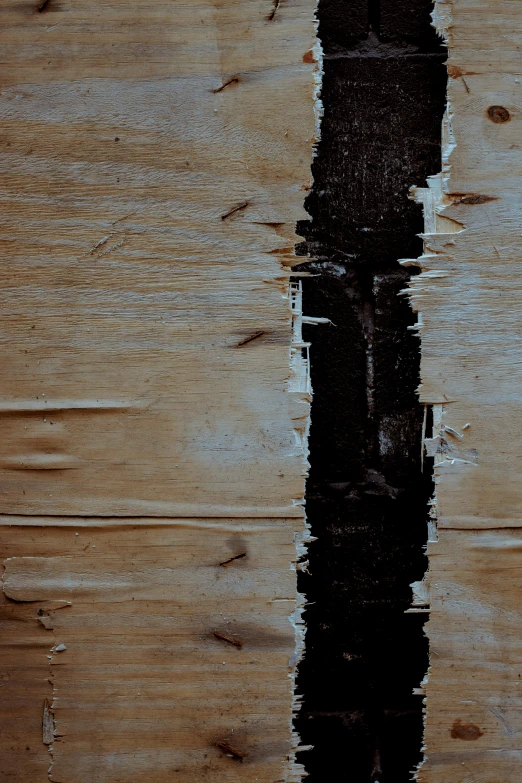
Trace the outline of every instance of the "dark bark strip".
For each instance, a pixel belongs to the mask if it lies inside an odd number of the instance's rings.
[[[304,707],[296,723],[304,744],[314,744],[314,750],[302,756],[312,783],[406,783],[421,756],[422,703],[413,693],[427,669],[427,647],[422,628],[424,615],[404,613],[411,601],[409,583],[422,577],[426,566],[423,551],[426,535],[427,501],[432,491],[429,464],[421,474],[420,445],[423,411],[414,393],[419,380],[419,341],[407,327],[416,321],[405,298],[397,296],[415,270],[399,266],[398,259],[421,254],[422,210],[407,198],[410,185],[425,186],[426,176],[440,172],[440,138],[446,86],[445,54],[430,24],[431,1],[422,0],[320,0],[319,33],[325,51],[322,138],[313,168],[314,185],[306,204],[312,220],[298,228],[305,240],[299,251],[318,260],[298,267],[318,275],[305,281],[305,313],[330,318],[336,327],[306,335],[312,342],[312,380],[314,391],[310,445],[311,470],[307,488],[307,514],[317,541],[309,548],[310,575],[300,574],[300,588],[308,596],[306,656],[300,668],[298,691],[304,694]]]

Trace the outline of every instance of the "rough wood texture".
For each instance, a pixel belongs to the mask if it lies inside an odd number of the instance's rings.
[[[438,542],[429,543],[430,569],[429,584],[431,612],[427,628],[430,638],[431,666],[426,689],[427,699],[426,749],[427,759],[418,776],[424,783],[444,783],[451,781],[462,783],[515,783],[520,780],[522,715],[522,615],[520,606],[522,537],[520,529],[499,530],[440,530]]]
[[[183,2],[37,0],[2,5],[0,33],[1,204],[0,421],[0,534],[5,572],[2,597],[0,774],[18,783],[131,783],[136,780],[291,783],[302,778],[291,726],[294,669],[303,642],[295,573],[307,537],[302,511],[310,391],[299,286],[289,286],[289,267],[294,263],[295,221],[304,218],[315,124],[314,94],[317,71],[313,0],[199,0]]]
[[[493,0],[455,0],[436,4],[435,19],[449,46],[449,107],[444,129],[444,165],[442,174],[416,193],[425,206],[425,252],[420,261],[423,272],[412,282],[412,302],[418,312],[422,346],[422,401],[433,406],[434,433],[426,442],[428,454],[434,457],[436,490],[429,547],[430,567],[425,583],[414,586],[417,609],[430,605],[431,666],[427,682],[426,759],[416,778],[422,782],[511,783],[520,780],[520,715],[522,711],[520,652],[522,620],[519,610],[522,490],[520,330],[519,323],[521,283],[521,193],[522,158],[520,154],[522,9],[519,3]]]
[[[26,3],[3,6],[0,42],[3,55],[0,104],[2,158],[1,237],[3,250],[0,350],[9,368],[0,381],[2,513],[115,516],[290,516],[301,513],[292,502],[303,496],[303,448],[294,430],[305,430],[308,406],[287,392],[291,324],[287,287],[297,220],[306,217],[302,203],[309,183],[314,126],[313,0],[293,0],[276,9],[269,0],[204,0],[156,5],[136,0],[119,3],[102,0],[81,4],[49,0],[41,13]]]
[[[295,745],[290,730],[292,670],[295,664],[295,573],[288,565],[296,560],[293,522],[223,520],[214,526],[207,523],[155,527],[129,526],[90,528],[2,528],[5,573],[0,614],[4,728],[1,737],[1,768],[10,781],[44,781],[52,757],[51,780],[69,783],[132,781],[146,778],[156,781],[298,781],[300,777],[289,762]],[[244,755],[243,760],[230,756],[218,743],[228,743]],[[42,741],[42,713],[54,719],[50,740],[45,721]]]

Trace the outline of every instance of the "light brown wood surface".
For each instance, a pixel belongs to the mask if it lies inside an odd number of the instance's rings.
[[[305,428],[308,408],[299,395],[287,393],[291,329],[287,269],[292,262],[295,221],[307,217],[302,204],[309,184],[314,125],[313,63],[303,61],[314,42],[312,0],[291,0],[269,20],[273,6],[264,0],[148,4],[137,0],[78,3],[50,0],[41,14],[25,2],[6,3],[2,6],[0,96],[2,167],[0,238],[3,250],[0,349],[7,370],[0,378],[0,414],[3,435],[0,447],[0,513],[117,516],[292,516],[303,493],[303,450],[294,433]]]
[[[522,4],[510,0],[440,0],[435,7],[435,22],[448,43],[448,107],[443,136],[443,172],[414,194],[425,208],[425,251],[419,262],[423,272],[412,280],[411,293],[413,308],[418,311],[422,344],[421,401],[433,407],[433,431],[426,440],[426,453],[435,459],[435,491],[428,549],[430,569],[423,583],[414,586],[416,608],[429,610],[430,670],[422,689],[426,706],[425,760],[415,777],[423,783],[518,783],[522,773],[522,616],[520,610],[522,583],[522,346],[520,322],[522,310],[522,168],[521,142],[522,114]]]
[[[292,674],[296,657],[295,625],[300,619],[296,607],[294,522],[224,520],[218,525],[143,526],[134,524],[91,528],[2,528],[4,555],[3,601],[0,605],[2,698],[1,766],[8,779],[19,781],[45,780],[52,759],[50,780],[71,783],[149,780],[159,781],[299,781],[298,768],[291,763],[295,742],[291,732]],[[48,748],[42,741],[42,719],[46,699],[52,710],[55,737]],[[245,758],[232,758],[219,745],[227,742]]]
[[[24,783],[134,783],[138,780],[291,783],[302,779],[291,725],[295,666],[302,646],[301,597],[296,594],[296,570],[307,540],[303,503],[310,390],[299,286],[289,284],[297,220],[307,218],[302,204],[308,190],[316,119],[314,100],[318,73],[313,0],[171,0],[155,4],[142,0],[7,2],[0,3],[0,242],[2,246],[0,324],[0,539],[2,543],[0,770],[2,779]]]

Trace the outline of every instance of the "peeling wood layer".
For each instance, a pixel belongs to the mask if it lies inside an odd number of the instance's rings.
[[[429,181],[429,189],[417,189],[414,196],[425,205],[424,255],[415,261],[423,271],[411,282],[410,291],[422,341],[420,400],[433,407],[433,433],[425,440],[426,454],[434,460],[436,490],[431,515],[429,543],[429,571],[424,581],[414,585],[414,604],[429,612],[430,670],[419,692],[426,696],[425,760],[415,777],[423,783],[514,781],[520,778],[520,716],[522,712],[520,646],[522,620],[518,607],[522,517],[521,382],[520,364],[521,232],[521,201],[522,161],[519,142],[522,96],[519,48],[522,40],[522,8],[506,0],[442,0],[436,3],[434,20],[449,44],[448,108],[443,130],[443,172]]]
[[[310,186],[310,165],[320,117],[320,62],[312,0],[178,0],[157,6],[142,0],[13,4],[2,9],[0,97],[2,292],[0,347],[5,369],[0,375],[0,529],[4,586],[0,597],[2,714],[0,718],[0,773],[11,781],[92,783],[131,781],[301,781],[303,771],[295,756],[299,740],[293,729],[295,668],[303,647],[303,599],[296,591],[296,569],[303,568],[308,534],[303,508],[311,386],[302,323],[323,323],[302,315],[300,284],[292,282],[296,221],[307,219],[302,200]]]

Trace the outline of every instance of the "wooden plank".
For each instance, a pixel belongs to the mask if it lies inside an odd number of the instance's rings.
[[[0,603],[2,692],[0,774],[10,780],[121,783],[135,780],[297,783],[304,772],[294,759],[298,741],[292,730],[295,667],[302,647],[302,599],[296,592],[296,571],[307,539],[303,503],[310,388],[299,284],[290,282],[297,220],[304,219],[316,120],[314,97],[318,75],[313,0],[198,0],[187,2],[37,0],[3,5],[0,32],[1,247],[0,378],[0,532],[4,577]]]
[[[293,762],[296,743],[291,731],[293,672],[296,659],[296,630],[299,626],[295,578],[296,550],[294,540],[295,520],[261,521],[252,527],[246,520],[231,520],[215,526],[127,526],[88,528],[2,527],[1,534],[5,570],[3,580],[1,667],[6,674],[1,743],[2,773],[14,781],[46,780],[49,764],[51,781],[114,783],[148,777],[159,783],[169,780],[298,781],[300,767]],[[42,715],[46,700],[54,722],[54,738],[48,748],[42,743]],[[231,756],[226,743],[244,754],[244,758]]]
[[[520,642],[522,622],[518,608],[522,516],[521,381],[519,313],[522,305],[521,227],[521,190],[522,161],[519,142],[522,103],[520,49],[522,38],[522,7],[506,0],[440,0],[435,7],[434,21],[449,43],[448,109],[443,130],[443,171],[415,193],[425,210],[424,254],[418,262],[423,271],[411,284],[412,304],[419,313],[418,329],[422,342],[420,400],[433,407],[433,433],[426,440],[426,451],[435,463],[435,492],[430,529],[429,570],[424,582],[414,584],[414,611],[429,611],[430,671],[421,691],[426,694],[425,760],[414,777],[424,783],[514,781],[520,778]]]
[[[291,319],[287,268],[294,261],[295,221],[307,217],[302,204],[309,182],[314,126],[313,1],[290,0],[271,17],[274,6],[264,0],[200,0],[194,3],[97,0],[81,4],[49,0],[41,13],[26,3],[3,8],[0,113],[2,136],[0,239],[3,249],[0,351],[9,370],[0,379],[0,413],[3,435],[0,451],[0,513],[28,515],[155,516],[299,516],[304,480],[304,435],[308,413],[306,387],[288,394]]]
[[[431,666],[425,690],[427,707],[425,742],[427,759],[417,779],[425,783],[438,783],[442,781],[509,782],[518,780],[521,761],[520,737],[522,730],[522,616],[520,607],[522,532],[517,529],[485,531],[440,530],[439,542],[430,543],[428,551],[430,559],[429,587],[431,612],[427,630],[430,638]]]
[[[417,198],[424,202],[428,214],[424,256],[419,260],[423,271],[412,283],[412,306],[421,313],[418,326],[422,339],[422,370],[421,401],[439,406],[440,417],[427,451],[435,457],[437,484],[437,513],[441,526],[475,528],[519,526],[522,519],[522,459],[518,436],[520,416],[522,370],[519,358],[520,332],[517,315],[522,295],[522,281],[519,183],[522,172],[522,161],[517,143],[522,97],[520,78],[515,73],[468,73],[468,43],[458,35],[467,3],[455,3],[455,24],[451,26],[452,58],[449,98],[451,126],[445,142],[445,168],[441,178],[432,178],[429,190],[417,189]],[[492,37],[490,47],[492,55],[506,44]],[[487,18],[487,5],[481,5],[482,25]],[[496,18],[497,3],[490,13]]]

